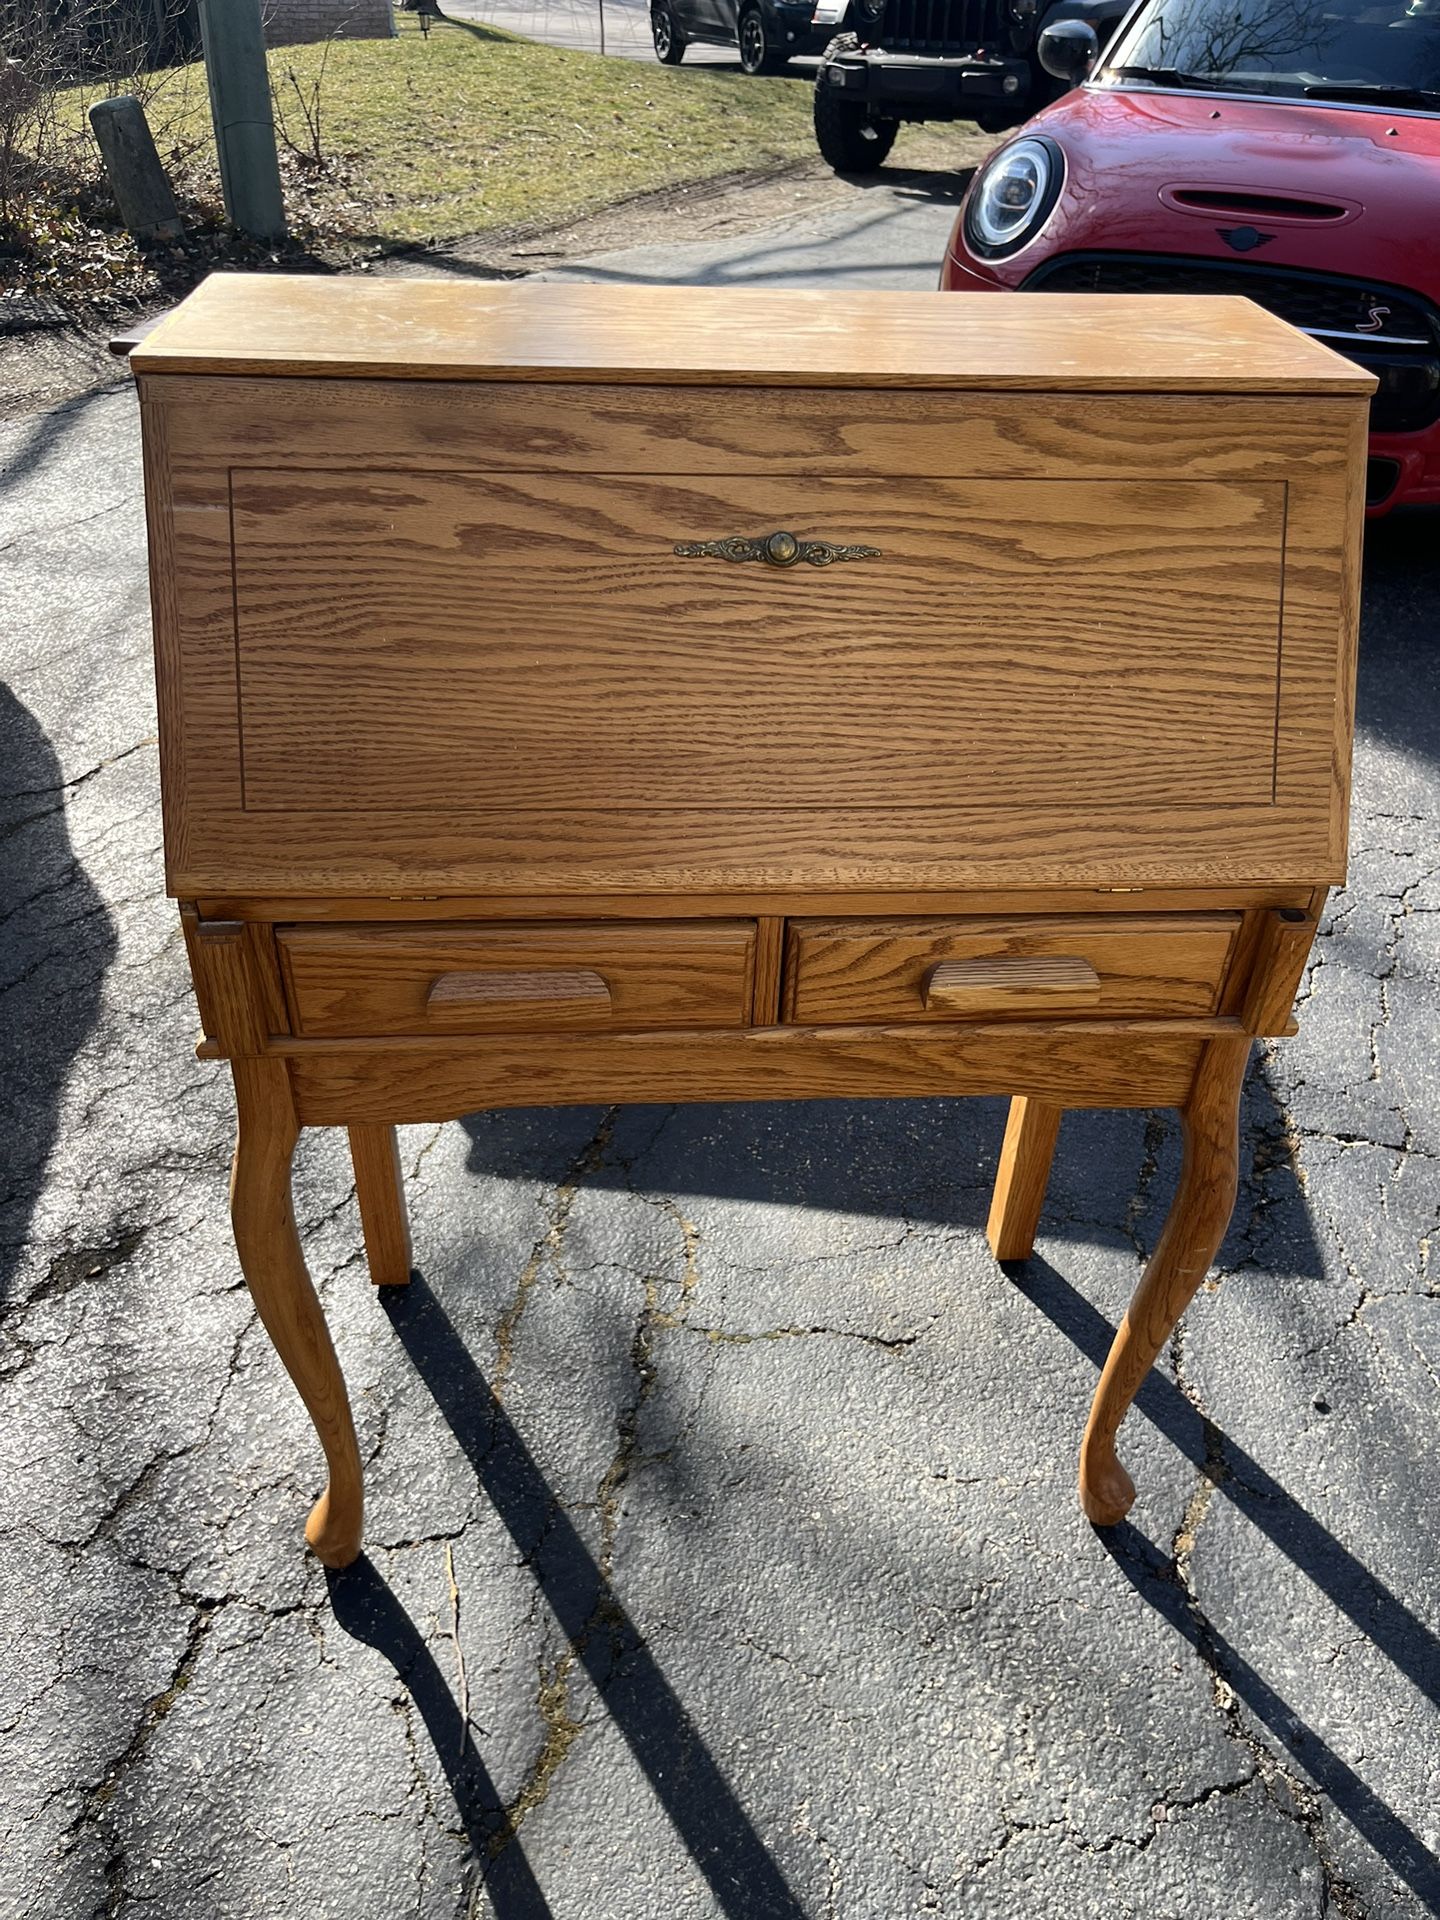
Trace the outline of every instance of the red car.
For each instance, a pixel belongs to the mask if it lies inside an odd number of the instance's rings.
[[[1242,293],[1377,374],[1366,498],[1373,514],[1401,504],[1440,504],[1440,0],[1143,0],[1098,63],[1094,35],[1082,21],[1068,21],[1043,33],[1039,55],[1051,72],[1085,82],[1039,115],[987,160],[967,191],[948,246],[940,286],[954,290]]]

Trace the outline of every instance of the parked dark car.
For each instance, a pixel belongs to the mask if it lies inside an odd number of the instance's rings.
[[[959,0],[851,0],[850,31],[831,40],[816,79],[814,122],[819,151],[838,173],[861,173],[883,165],[902,123],[933,120],[972,121],[989,132],[1016,125],[1058,96],[1061,89],[1040,65],[1035,47],[1042,28],[1067,19],[1088,22],[1103,45],[1132,5],[1132,0]],[[820,0],[816,18],[824,18],[826,0]]]
[[[692,42],[738,47],[741,67],[748,75],[778,72],[795,55],[821,53],[838,29],[838,24],[814,26],[815,0],[652,0],[651,19],[653,42],[658,59],[664,64],[678,64]]]
[[[1042,53],[1058,73],[1083,82],[991,157],[973,180],[956,222],[941,274],[942,289],[969,292],[1232,294],[1248,297],[1376,375],[1380,386],[1371,406],[1367,504],[1373,516],[1397,505],[1440,506],[1440,261],[1434,212],[1440,203],[1440,0],[1336,0],[1295,8],[1264,0],[1147,0],[1102,60],[1082,27],[1069,26],[1047,37]]]

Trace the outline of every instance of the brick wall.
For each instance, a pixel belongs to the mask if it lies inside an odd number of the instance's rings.
[[[267,43],[273,46],[323,40],[333,34],[349,38],[390,37],[395,33],[391,0],[263,0]]]

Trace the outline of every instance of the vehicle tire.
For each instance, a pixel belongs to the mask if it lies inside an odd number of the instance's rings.
[[[825,82],[825,65],[823,61],[815,82],[813,112],[815,135],[822,157],[839,174],[862,174],[877,171],[888,157],[898,132],[899,121],[872,118],[867,107],[843,97]],[[830,42],[831,50],[852,51],[859,42],[848,34]]]
[[[761,10],[756,6],[749,6],[741,12],[737,26],[737,35],[741,69],[751,76],[777,72],[786,65],[789,57],[784,51],[773,44]]]
[[[1035,113],[1039,112],[1043,103],[1032,102],[1025,106],[1011,107],[1002,105],[986,108],[977,108],[973,120],[980,131],[991,134],[999,134],[1010,130],[1022,124]]]
[[[663,64],[678,65],[683,60],[688,41],[678,26],[668,6],[662,3],[652,7],[651,14],[652,38],[657,59]]]

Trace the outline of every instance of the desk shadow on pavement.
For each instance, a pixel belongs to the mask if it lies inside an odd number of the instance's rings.
[[[1134,1406],[1198,1467],[1209,1467],[1219,1491],[1349,1618],[1431,1702],[1440,1706],[1440,1639],[1412,1610],[1290,1495],[1244,1448],[1199,1415],[1175,1384],[1153,1369],[1140,1389]],[[1373,1847],[1392,1872],[1404,1879],[1430,1912],[1440,1914],[1440,1860],[1310,1727],[1215,1628],[1182,1584],[1174,1565],[1128,1522],[1095,1535],[1123,1576],[1267,1728],[1282,1749],[1292,1752],[1333,1805]],[[1045,1259],[1034,1258],[1005,1268],[1018,1289],[1098,1368],[1104,1361],[1115,1330]]]
[[[7,686],[0,684],[0,930],[0,1218],[0,1308],[7,1298],[16,1263],[25,1251],[28,1223],[44,1186],[62,1102],[74,1058],[98,1020],[103,979],[116,951],[115,927],[95,885],[72,851],[66,818],[62,770],[54,749],[36,718]],[[121,1249],[86,1249],[61,1257],[39,1289],[65,1291],[81,1276],[125,1252]]]
[[[647,1141],[637,1167],[616,1147],[585,1175],[587,1188],[654,1189],[856,1214],[901,1212],[915,1224],[980,1229],[1004,1113],[998,1101],[794,1103],[783,1127],[772,1126],[763,1106],[630,1110],[632,1138]],[[1219,1490],[1431,1701],[1440,1706],[1440,1638],[1234,1439],[1205,1420],[1164,1373],[1152,1370],[1137,1397],[1135,1417],[1148,1418],[1183,1455],[1215,1476]],[[1330,1801],[1431,1910],[1440,1915],[1440,1861],[1378,1795],[1291,1708],[1195,1606],[1171,1562],[1129,1525],[1099,1539],[1125,1578],[1231,1688],[1283,1751],[1291,1752]],[[1272,1224],[1300,1276],[1324,1271],[1313,1222],[1297,1179],[1284,1176],[1273,1151],[1284,1136],[1285,1116],[1264,1074],[1256,1071],[1247,1085],[1244,1129],[1247,1149],[1263,1146],[1265,1172],[1249,1176],[1266,1184]],[[1016,1290],[1100,1371],[1115,1333],[1110,1320],[1042,1257],[1005,1269]],[[1129,1140],[1139,1155],[1146,1116],[1076,1115],[1069,1116],[1061,1150],[1093,1167]],[[472,1171],[502,1173],[510,1169],[520,1139],[512,1116],[469,1120]],[[1061,1231],[1077,1240],[1102,1231],[1095,1222],[1066,1218]],[[1168,1200],[1161,1183],[1152,1198]]]
[[[418,1272],[406,1288],[381,1289],[382,1303],[413,1366],[428,1389],[585,1670],[727,1920],[804,1920],[804,1913],[682,1704],[427,1283]],[[368,1560],[328,1578],[334,1615],[343,1629],[385,1654],[409,1688],[447,1773],[498,1920],[542,1920],[549,1910],[440,1671],[412,1622]]]
[[[332,1611],[339,1626],[353,1638],[373,1648],[391,1663],[419,1713],[443,1767],[473,1854],[485,1873],[488,1892],[497,1920],[550,1920],[550,1912],[520,1843],[509,1835],[501,1797],[478,1752],[447,1681],[416,1626],[368,1558],[363,1556],[349,1568],[325,1572]]]

